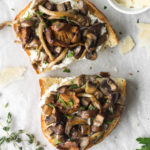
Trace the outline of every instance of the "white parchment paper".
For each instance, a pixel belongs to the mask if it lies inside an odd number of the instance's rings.
[[[138,47],[138,38],[137,40],[138,30],[136,26],[137,19],[140,19],[140,22],[150,23],[150,11],[145,12],[144,14],[136,15],[127,15],[121,14],[113,9],[108,3],[107,0],[91,0],[98,8],[104,12],[115,29],[120,40],[130,34],[133,37],[137,45],[134,50],[124,56],[121,56],[117,47],[113,49],[107,49],[103,52],[100,53],[99,58],[95,61],[83,61],[77,62],[69,66],[71,69],[71,74],[63,73],[62,69],[48,73],[48,75],[64,77],[68,76],[84,74],[97,74],[101,71],[109,71],[114,77],[123,77],[127,79],[127,91],[126,106],[120,122],[116,129],[100,144],[95,146],[90,150],[134,150],[140,146],[138,144],[135,139],[140,136],[150,136],[150,59],[146,50],[146,49]],[[38,78],[41,76],[46,76],[47,74],[45,74],[38,76],[33,69],[26,54],[20,45],[14,43],[15,38],[15,34],[11,27],[6,27],[4,30],[0,31],[0,70],[6,67],[13,67],[24,66],[28,68],[23,79],[15,82],[2,89],[0,92],[0,117],[3,121],[6,117],[6,112],[11,111],[14,117],[13,126],[13,130],[22,128],[34,134],[42,143],[47,145],[46,150],[56,150],[53,146],[49,144],[42,134],[40,126],[40,90],[38,82]],[[13,19],[17,13],[21,10],[28,4],[29,0],[0,0],[0,22]],[[6,110],[4,106],[8,102],[9,106]],[[8,150],[13,150],[13,146],[9,146]],[[0,129],[0,137],[3,133]],[[25,149],[32,149],[26,146]],[[107,5],[107,9],[103,8]],[[119,32],[123,32],[120,36]],[[130,72],[134,75],[129,75]],[[11,10],[12,7],[15,11]]]

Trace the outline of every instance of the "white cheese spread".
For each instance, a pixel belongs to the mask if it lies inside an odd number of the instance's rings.
[[[56,83],[49,87],[50,88],[46,90],[45,94],[41,97],[40,106],[42,107],[45,103],[45,101],[48,97],[51,91],[57,91],[57,89],[63,85],[63,83],[67,82],[66,81],[72,80],[77,77],[67,77],[63,79],[62,80],[60,84],[58,84]]]

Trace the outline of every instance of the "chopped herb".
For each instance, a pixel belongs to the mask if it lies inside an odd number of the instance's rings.
[[[67,19],[64,17],[60,17],[60,19]]]
[[[60,95],[61,94],[57,93],[57,99],[59,99]]]
[[[10,27],[13,25],[9,24],[6,26]]]
[[[86,85],[84,85],[84,89],[86,89]]]
[[[69,73],[71,72],[70,69],[66,68],[62,71],[64,72]]]
[[[64,100],[60,97],[59,98],[58,102],[59,100],[59,102],[64,104],[66,107],[66,104]]]
[[[15,11],[15,9],[13,8],[10,9],[13,11]]]
[[[6,109],[8,107],[8,103],[6,103],[5,106]]]
[[[142,137],[135,139],[140,143],[138,144],[142,144],[142,145],[141,149],[136,149],[139,150],[150,150],[150,138],[140,138]]]
[[[97,78],[102,78],[102,77],[97,75],[96,79]]]
[[[113,119],[112,121],[106,120],[105,123],[109,125],[113,123],[112,122],[115,120]]]
[[[95,110],[95,107],[91,105],[89,106],[89,110]]]
[[[82,110],[86,110],[85,106],[81,106],[80,109]]]
[[[54,140],[55,145],[59,145],[60,143],[60,141],[58,140]]]
[[[70,58],[74,56],[74,52],[73,51],[69,51],[67,55],[68,58]]]
[[[107,9],[107,6],[104,6],[104,9]]]
[[[1,145],[6,141],[6,137],[4,135],[1,139],[0,137],[0,145]]]
[[[27,16],[23,19],[28,20],[34,15],[28,11],[27,14]]]
[[[74,84],[74,80],[72,80],[71,79],[70,84]]]
[[[9,112],[7,116],[7,123],[10,124],[12,120],[12,116],[10,112]]]
[[[110,102],[109,99],[106,99],[106,103],[109,103]]]
[[[68,102],[70,106],[73,106],[73,102],[70,98]]]
[[[46,64],[47,64],[47,61],[43,62]]]
[[[133,74],[131,73],[128,74],[131,76],[133,76]]]
[[[35,149],[37,150],[43,150],[43,147],[39,147],[37,148]]]
[[[122,35],[122,32],[119,32],[120,35]]]
[[[6,126],[4,127],[3,128],[4,131],[9,131],[10,129],[11,128]]]
[[[111,105],[109,108],[110,113],[112,113],[113,115],[114,111],[112,106]]]
[[[72,116],[71,115],[65,114],[65,117],[69,118],[67,119],[72,119]]]
[[[56,107],[50,103],[51,104],[47,104],[51,107],[54,108]]]
[[[26,134],[29,139],[28,141],[31,145],[34,141],[34,135],[32,134]]]
[[[36,14],[40,15],[38,16],[43,16],[44,13],[39,11],[38,9],[36,12]]]
[[[19,150],[22,150],[22,147],[19,147]]]
[[[76,85],[72,85],[71,88],[73,89],[77,89],[79,87]]]
[[[137,23],[139,23],[140,19],[137,19]]]

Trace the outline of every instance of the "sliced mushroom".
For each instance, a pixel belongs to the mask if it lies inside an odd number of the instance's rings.
[[[81,97],[88,97],[92,103],[95,108],[96,108],[101,112],[102,111],[102,107],[101,104],[93,95],[84,93],[79,93],[78,96]]]
[[[69,87],[68,85],[65,85],[60,87],[56,90],[61,94],[63,94],[67,92]]]
[[[74,84],[78,84],[76,85],[79,86],[79,87],[84,85],[85,83],[85,75],[80,75],[80,76],[75,78],[74,80]]]
[[[102,126],[102,125],[104,121],[104,117],[102,115],[98,114],[94,120],[93,123],[93,125],[98,127]]]
[[[53,27],[54,31],[60,31],[64,29],[66,25],[66,23],[63,23],[58,21],[54,23],[53,22]]]
[[[80,125],[87,124],[87,120],[85,120],[79,117],[73,117],[73,118],[67,121],[65,129],[65,133],[68,135],[69,135],[71,130],[73,126],[78,125]]]
[[[93,124],[91,128],[92,132],[99,132],[101,129],[101,127],[95,126]]]
[[[84,98],[81,98],[81,104],[86,107],[88,107],[88,106],[90,103],[90,99],[86,97],[82,97]]]
[[[86,82],[85,92],[89,94],[94,94],[95,93],[97,89],[95,83],[94,85],[91,81],[87,81],[89,82]]]
[[[48,1],[44,4],[45,9],[46,7],[47,9],[52,11],[55,10],[55,4],[53,4]]]
[[[79,45],[80,46],[77,46],[74,50],[74,57],[77,59],[79,59],[81,56],[84,50],[84,47],[83,47]]]
[[[97,52],[93,51],[93,52],[88,53],[90,52],[86,52],[86,58],[90,60],[96,60],[97,58]]]
[[[32,27],[34,23],[32,20],[26,20],[22,22],[21,23],[21,27]]]
[[[89,137],[83,137],[81,138],[80,139],[80,148],[81,150],[85,150],[89,144],[90,142],[90,141]]]
[[[45,134],[48,136],[52,135],[54,133],[52,129],[50,128],[52,127],[48,127],[45,131]]]
[[[47,105],[51,103],[52,104],[54,104],[56,101],[57,97],[56,93],[55,95],[52,93],[50,93],[50,94],[47,98],[45,102],[46,105],[47,103]]]
[[[114,92],[110,94],[109,93],[108,99],[114,103],[117,103],[120,97],[120,93],[118,92]]]
[[[65,130],[63,125],[59,124],[55,126],[53,126],[51,127],[52,131],[57,135],[63,135]]]
[[[84,135],[90,135],[90,126],[88,125],[81,125],[81,134]]]
[[[103,131],[102,131],[95,133],[94,134],[90,136],[90,144],[96,144],[102,137],[103,139],[104,133]]]
[[[72,140],[76,140],[80,139],[82,135],[81,136],[81,131],[77,130],[72,130],[71,132],[71,136]]]
[[[94,50],[95,49],[91,49],[94,48],[96,45],[97,39],[96,35],[92,33],[89,33],[86,35],[87,39],[85,43],[85,46],[88,52],[90,52]]]
[[[95,96],[97,100],[101,100],[102,99],[104,95],[103,94],[100,90],[97,90],[94,95],[95,95]]]
[[[82,14],[85,15],[87,15],[88,11],[88,9],[86,3],[82,0],[80,0],[77,4],[77,6]]]
[[[58,149],[63,150],[79,150],[79,148],[76,142],[70,142],[68,141],[66,142],[60,146],[58,146]]]
[[[50,114],[51,116],[52,111],[52,107],[48,106],[49,105],[44,105],[42,108],[44,114],[49,116]]]
[[[19,35],[20,35],[20,38],[24,47],[26,44],[31,42],[32,31],[30,27],[23,27],[25,28],[21,28],[21,31]]]
[[[104,80],[103,80],[101,84],[101,91],[106,95],[107,95],[111,92],[112,92],[116,91],[118,87],[117,86],[117,85],[112,79],[108,78]]]
[[[65,2],[65,5],[67,10],[71,10],[72,8],[71,3],[72,2],[69,1]]]
[[[57,45],[54,49],[54,53],[57,55],[59,55],[62,51],[63,50],[62,47],[58,46]]]
[[[82,111],[81,116],[83,119],[86,119],[95,117],[96,113],[96,111],[94,110],[85,110],[87,111]]]
[[[70,114],[74,112],[78,109],[80,105],[80,101],[78,97],[76,96],[75,92],[68,91],[67,93],[62,93],[57,101],[57,106],[60,110],[61,112],[65,113]]]
[[[58,12],[63,12],[67,10],[66,7],[65,3],[60,3],[62,4],[58,4],[57,3],[56,8]]]

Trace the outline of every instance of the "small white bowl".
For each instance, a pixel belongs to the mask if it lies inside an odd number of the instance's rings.
[[[139,9],[135,8],[127,8],[123,6],[116,2],[116,0],[108,0],[108,1],[113,8],[122,13],[127,14],[139,14],[144,12],[148,10],[149,8],[150,10],[150,6],[143,8]]]

